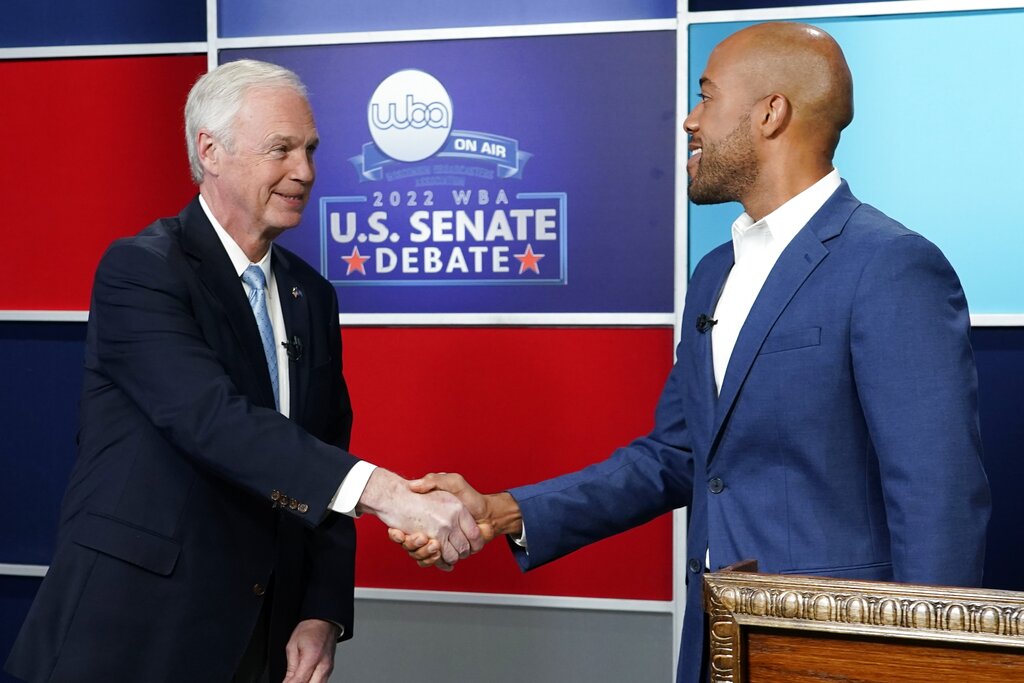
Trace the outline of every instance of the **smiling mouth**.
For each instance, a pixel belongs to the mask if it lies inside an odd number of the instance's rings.
[[[289,194],[278,192],[274,193],[280,197],[290,202],[302,202],[306,196],[303,194]]]
[[[689,149],[686,165],[687,174],[691,183],[697,175],[702,158],[702,147],[696,146],[691,146]]]
[[[689,151],[689,155],[687,159],[687,167],[689,175],[692,177],[696,174],[702,158],[702,147],[692,147]]]

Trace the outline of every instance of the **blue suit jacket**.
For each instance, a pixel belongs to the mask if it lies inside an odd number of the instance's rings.
[[[844,183],[785,249],[764,285],[740,333],[717,398],[712,369],[711,333],[697,331],[698,315],[712,313],[734,259],[731,244],[722,245],[702,259],[689,282],[677,359],[658,406],[654,431],[585,470],[510,491],[522,507],[530,554],[513,549],[523,569],[532,568],[678,507],[690,505],[686,559],[688,584],[678,681],[697,683],[705,656],[701,592],[706,548],[716,569],[744,559],[757,559],[761,571],[949,585],[980,585],[991,498],[981,462],[975,369],[969,341],[969,315],[959,280],[937,247],[854,197]]]
[[[270,649],[272,680],[284,678],[284,644],[298,620],[314,617],[337,621],[351,638],[355,542],[353,520],[326,512],[328,503],[356,458],[346,453],[352,416],[342,374],[337,305],[333,288],[315,271],[281,247],[274,247],[272,261],[289,339],[301,339],[302,355],[290,362],[291,420],[276,412],[263,348],[246,295],[222,245],[196,199],[178,217],[159,221],[135,237],[114,242],[97,269],[87,335],[84,384],[80,408],[79,454],[63,504],[55,555],[7,664],[8,672],[30,681],[228,681],[236,670],[265,598],[272,596]]]

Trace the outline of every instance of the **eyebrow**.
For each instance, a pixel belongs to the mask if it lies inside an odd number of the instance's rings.
[[[268,146],[272,146],[279,143],[284,143],[290,145],[294,145],[298,143],[300,139],[299,137],[279,134],[272,134],[265,139],[265,144]],[[320,138],[317,136],[311,140],[307,146],[318,147],[320,143]]]
[[[718,89],[714,82],[709,78],[705,76],[701,76],[698,82],[701,88],[708,87],[715,89]]]

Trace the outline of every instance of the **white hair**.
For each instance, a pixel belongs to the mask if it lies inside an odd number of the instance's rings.
[[[198,184],[203,181],[204,173],[197,147],[199,130],[206,130],[231,152],[233,145],[233,132],[234,120],[240,109],[245,95],[251,87],[278,87],[291,88],[304,97],[309,98],[305,86],[293,71],[277,65],[255,60],[243,59],[221,65],[200,77],[189,92],[185,107],[185,136],[192,179]]]

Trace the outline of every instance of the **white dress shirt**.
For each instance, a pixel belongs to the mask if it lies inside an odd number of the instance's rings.
[[[263,270],[267,283],[266,301],[275,339],[278,365],[279,411],[287,418],[290,414],[289,361],[285,347],[276,342],[287,338],[281,303],[271,262],[272,246],[256,265]],[[364,490],[369,478],[376,466],[360,459],[352,468],[341,483],[338,490],[330,504],[330,509],[356,518],[355,507]],[[225,249],[239,279],[239,283],[248,295],[250,287],[241,280],[241,275],[250,264],[248,257],[212,214],[204,198],[200,195],[200,204]]]
[[[717,322],[711,331],[714,371],[716,390],[720,392],[734,347],[744,323],[769,274],[783,251],[796,235],[831,196],[840,185],[840,175],[834,168],[830,173],[757,222],[746,213],[741,214],[732,225],[732,237],[735,263],[728,276],[713,315]]]

